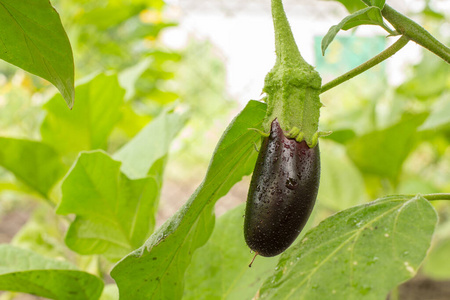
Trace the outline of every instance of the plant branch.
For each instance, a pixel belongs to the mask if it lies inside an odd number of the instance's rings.
[[[450,48],[440,42],[433,36],[421,26],[407,17],[403,15],[388,5],[386,4],[382,10],[382,14],[384,18],[389,21],[396,30],[398,32],[437,55],[448,63],[450,63]]]
[[[426,194],[421,196],[424,197],[424,198],[430,201],[439,200],[450,200],[450,193],[436,193],[434,194]]]
[[[402,36],[392,45],[371,59],[362,64],[346,73],[323,85],[321,89],[321,93],[322,93],[350,79],[358,75],[380,63],[392,56],[407,44],[409,40],[406,36]]]

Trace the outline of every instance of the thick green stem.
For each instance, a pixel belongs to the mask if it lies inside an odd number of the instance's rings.
[[[388,58],[392,56],[407,44],[409,40],[407,37],[403,36],[392,45],[382,52],[376,56],[355,68],[346,73],[327,83],[323,85],[321,89],[321,93],[322,93],[350,79],[362,73],[380,63]]]
[[[281,0],[271,0],[272,8],[272,15],[275,31],[275,47],[277,58],[277,64],[286,64],[294,66],[297,65],[303,65],[307,64],[301,56],[298,48],[295,42],[294,37],[292,32],[283,7]]]
[[[318,128],[318,123],[321,105],[319,95],[321,84],[321,79],[319,74],[301,56],[295,41],[288,21],[281,0],[272,0],[272,13],[274,25],[275,37],[275,45],[277,58],[274,66],[271,71],[267,74],[263,91],[267,94],[266,100],[267,104],[267,112],[263,124],[264,131],[269,132],[272,120],[277,119],[286,136],[295,139],[300,142],[304,139],[309,147],[313,147],[317,144],[317,140],[319,135]]]
[[[440,42],[433,36],[421,26],[407,17],[398,12],[387,4],[383,7],[382,13],[383,17],[390,22],[397,31],[411,40],[424,47],[435,54],[440,57],[448,63],[450,63],[450,48]]]
[[[436,193],[434,194],[426,194],[421,196],[424,197],[424,198],[430,201],[441,200],[450,200],[450,193]]]

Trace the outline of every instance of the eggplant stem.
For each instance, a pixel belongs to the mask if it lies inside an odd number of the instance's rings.
[[[252,260],[249,265],[250,269],[251,268],[253,263],[255,259],[258,254],[258,252],[255,252],[255,254]]]

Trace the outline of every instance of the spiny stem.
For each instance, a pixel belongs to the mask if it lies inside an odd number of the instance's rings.
[[[275,31],[275,47],[277,58],[277,64],[280,63],[292,65],[301,64],[307,64],[301,56],[295,41],[288,21],[283,7],[282,0],[271,0],[272,10],[272,14]]]
[[[350,79],[362,73],[380,63],[392,56],[407,44],[409,40],[406,36],[402,36],[392,45],[376,56],[355,68],[346,73],[323,85],[321,89],[321,93],[322,93]]]
[[[382,13],[383,17],[390,22],[397,31],[411,40],[424,47],[438,56],[444,60],[448,63],[450,63],[450,48],[438,41],[437,39],[421,26],[412,20],[398,12],[387,4],[383,7]]]

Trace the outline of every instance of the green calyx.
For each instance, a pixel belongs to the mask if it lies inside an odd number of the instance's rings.
[[[293,138],[299,141],[305,140],[309,147],[313,147],[317,144],[317,140],[319,136],[318,125],[321,104],[319,96],[321,87],[321,78],[317,71],[302,58],[296,44],[282,5],[281,0],[272,0],[272,14],[274,23],[277,61],[275,65],[265,78],[265,83],[263,91],[267,94],[266,101],[268,106],[266,116],[263,125],[265,131],[270,131],[271,123],[276,117],[287,138]]]

